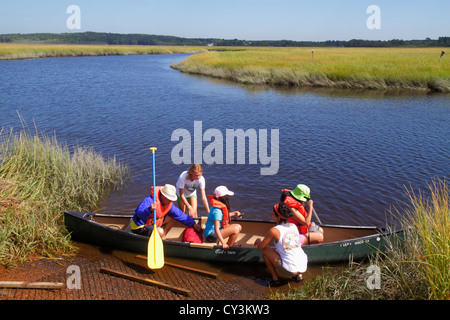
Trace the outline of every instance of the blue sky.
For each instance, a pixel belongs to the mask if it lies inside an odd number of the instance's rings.
[[[316,1],[292,0],[121,0],[108,1],[102,0],[3,0],[0,3],[0,33],[24,33],[45,32],[58,33],[75,31],[67,29],[66,21],[70,15],[66,11],[69,5],[77,5],[80,9],[81,30],[74,30],[81,32],[88,31],[122,33],[142,33],[197,38],[215,38],[257,40],[310,40],[314,41],[364,39],[375,40],[436,38],[440,36],[450,36],[450,0],[411,1],[401,0],[320,0]],[[366,24],[367,19],[372,15],[365,12],[370,5],[377,5],[380,9],[380,29],[369,29]]]

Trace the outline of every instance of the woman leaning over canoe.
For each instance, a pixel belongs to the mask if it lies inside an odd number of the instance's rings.
[[[218,239],[224,248],[222,249],[227,249],[230,247],[235,245],[235,242],[242,228],[240,224],[230,224],[231,218],[232,216],[243,217],[239,211],[230,212],[230,208],[229,197],[234,195],[234,193],[224,186],[220,186],[215,189],[214,194],[209,196],[209,200],[211,204],[211,208],[205,225],[204,233],[205,241],[215,243]],[[228,238],[227,242],[224,241]]]
[[[272,208],[272,219],[278,225],[271,228],[263,240],[257,239],[254,244],[261,250],[265,263],[272,277],[269,286],[276,286],[282,284],[278,276],[289,277],[298,282],[302,280],[302,274],[307,270],[307,256],[304,252],[301,246],[304,241],[305,236],[299,233],[296,225],[287,222],[290,217],[292,217],[292,212],[287,204],[281,202]],[[275,250],[268,246],[273,240],[275,244]]]

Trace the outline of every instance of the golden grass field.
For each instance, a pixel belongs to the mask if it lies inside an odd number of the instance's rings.
[[[0,60],[26,59],[50,57],[90,56],[117,55],[155,54],[188,53],[196,53],[206,51],[203,47],[185,46],[145,46],[131,45],[127,46],[123,45],[69,45],[45,44],[30,44],[8,43],[0,43]]]
[[[439,65],[439,58],[443,48],[250,48],[242,51],[206,52],[192,56],[179,63],[173,65],[174,68],[184,72],[200,74],[237,81],[242,83],[290,86],[303,86],[376,89],[417,89],[450,92],[450,57],[445,55]]]

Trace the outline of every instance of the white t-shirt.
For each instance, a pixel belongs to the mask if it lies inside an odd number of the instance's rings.
[[[296,226],[290,223],[278,225],[275,228],[279,229],[280,234],[280,238],[278,242],[275,242],[275,246],[276,250],[280,255],[282,262],[282,266],[287,270],[291,272],[298,272],[302,273],[306,271],[307,267],[307,256],[304,252],[301,246],[301,242],[300,235]]]
[[[185,171],[179,176],[177,183],[176,184],[176,191],[178,196],[180,196],[179,188],[180,189],[184,189],[184,194],[186,198],[187,198],[193,195],[196,196],[196,190],[199,189],[205,189],[205,180],[203,176],[200,177],[200,179],[192,181],[188,178],[188,173],[189,172]]]

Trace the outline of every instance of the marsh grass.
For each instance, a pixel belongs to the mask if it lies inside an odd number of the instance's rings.
[[[400,89],[429,90],[445,92],[450,92],[450,64],[446,62],[439,63],[439,58],[442,48],[327,48],[316,49],[312,58],[312,48],[252,48],[239,51],[213,52],[207,52],[191,56],[181,62],[173,64],[172,67],[183,72],[198,74],[221,78],[248,84],[259,84],[279,86],[304,86],[338,88],[375,89]]]
[[[44,44],[31,44],[9,43],[0,43],[0,60],[29,59],[51,57],[64,57],[87,56],[131,55],[146,54],[161,54],[184,53],[195,53],[208,51],[204,47],[184,46],[151,46],[99,45],[66,45]]]
[[[427,193],[421,192],[415,193],[411,188],[405,192],[410,203],[403,209],[392,213],[400,217],[405,230],[404,239],[401,246],[393,243],[387,252],[379,254],[368,262],[350,262],[347,267],[339,268],[324,268],[323,273],[307,281],[301,289],[293,289],[286,293],[273,292],[271,299],[386,299],[392,300],[403,299],[418,299],[450,300],[450,228],[449,205],[449,190],[446,182],[437,179],[432,182]],[[377,265],[380,269],[380,289],[370,289],[367,285],[368,276],[367,269],[370,265]]]
[[[42,134],[32,134],[25,128],[19,133],[14,133],[12,129],[8,132],[2,131],[0,137],[0,263],[4,265],[14,264],[19,261],[23,261],[32,255],[43,255],[49,257],[71,254],[74,250],[70,243],[70,238],[63,225],[63,210],[70,210],[88,211],[95,208],[109,191],[120,188],[128,177],[128,168],[117,162],[114,158],[107,160],[90,148],[82,147],[77,147],[71,152],[67,146],[58,142],[55,136],[51,138]]]

